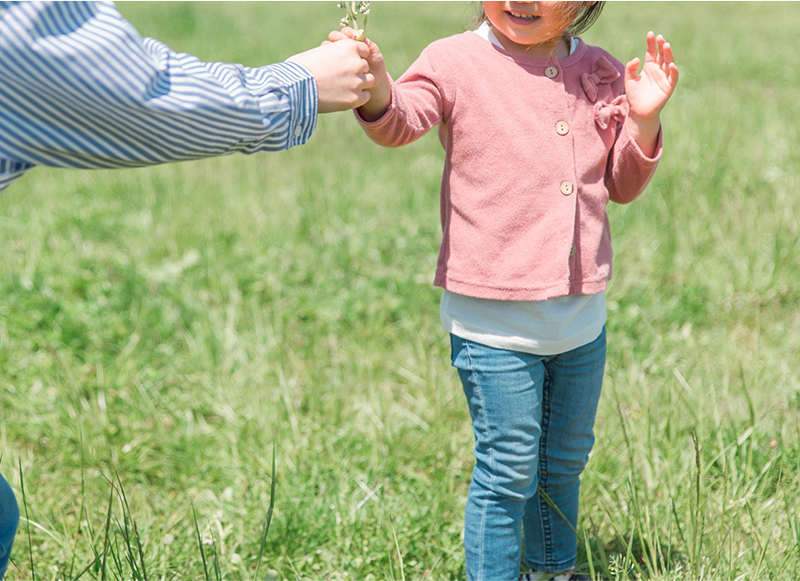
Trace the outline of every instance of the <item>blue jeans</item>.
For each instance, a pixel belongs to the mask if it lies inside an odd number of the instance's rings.
[[[17,503],[12,490],[0,473],[0,580],[2,580],[5,574],[19,520],[19,512]]]
[[[476,462],[468,495],[465,519],[465,543],[467,578],[476,581],[518,580],[524,529],[524,561],[533,571],[562,572],[576,567],[577,539],[573,529],[577,527],[580,479],[594,442],[593,428],[603,380],[606,351],[605,328],[596,340],[572,351],[552,356],[542,356],[493,348],[451,335],[452,361],[460,376],[473,421]],[[563,515],[554,510],[538,492],[540,485]]]

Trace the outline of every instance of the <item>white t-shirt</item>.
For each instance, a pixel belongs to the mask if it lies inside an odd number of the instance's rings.
[[[445,330],[459,337],[496,348],[531,353],[539,355],[553,355],[569,351],[592,342],[599,336],[606,321],[605,293],[562,297],[541,301],[504,301],[469,297],[444,290],[440,311],[442,325]]]
[[[590,343],[600,335],[607,319],[605,293],[562,297],[541,301],[501,301],[464,296],[445,290],[441,299],[440,316],[444,330],[459,337],[497,348],[543,355],[553,355],[566,352]],[[474,33],[498,46],[502,47],[486,21]],[[578,38],[572,38],[570,54],[576,50],[580,42]]]

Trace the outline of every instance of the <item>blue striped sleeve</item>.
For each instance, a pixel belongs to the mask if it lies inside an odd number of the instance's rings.
[[[29,169],[34,166],[23,163],[1,159],[0,160],[0,192],[18,179]]]
[[[227,63],[206,63],[189,54],[179,53],[157,40],[141,37],[110,2],[0,2],[0,162],[0,191],[30,167],[37,165],[76,168],[123,168],[202,158],[240,152],[278,151],[307,142],[316,127],[318,100],[316,84],[308,69],[296,63],[282,63],[256,68]]]

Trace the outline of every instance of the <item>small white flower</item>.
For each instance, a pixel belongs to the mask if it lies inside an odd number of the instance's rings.
[[[348,26],[358,31],[356,38],[363,41],[367,22],[370,11],[370,1],[356,1],[352,0],[348,2],[338,2],[336,7],[345,12],[345,16],[340,23],[342,27]],[[359,28],[359,15],[363,17],[363,25]]]

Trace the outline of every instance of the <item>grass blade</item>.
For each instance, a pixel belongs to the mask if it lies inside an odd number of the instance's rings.
[[[93,566],[101,559],[101,557],[105,558],[105,553],[101,554],[95,555],[95,557],[77,576],[72,579],[72,581],[77,581]]]
[[[143,557],[141,553],[141,544],[138,538],[138,533],[135,522],[132,516],[124,489],[119,474],[115,471],[117,482],[119,486],[119,493],[123,503],[123,514],[124,536],[127,552],[127,558],[131,568],[131,573],[134,579],[146,579],[146,574],[143,567]],[[129,522],[139,550],[139,557],[142,563],[142,571],[140,572],[137,564],[137,560],[131,540],[131,536],[129,526]]]
[[[106,564],[109,547],[109,536],[113,505],[114,491],[113,482],[111,489],[105,527],[104,544],[102,554],[103,559],[101,567],[101,581],[105,581],[107,572]]]
[[[32,580],[35,581],[36,578],[33,560],[31,535],[30,528],[30,520],[27,503],[27,498],[24,485],[23,473],[21,465],[21,459],[18,459],[19,463],[19,471],[20,483],[26,520],[26,526],[28,541],[28,549],[30,561],[31,573]]]
[[[394,541],[398,556],[400,568],[401,578],[402,581],[405,581],[404,566],[402,555],[397,537],[395,528],[394,526],[392,517],[390,515],[390,523],[393,535]]]
[[[583,533],[585,549],[590,578],[594,581],[596,577],[595,574],[593,554],[592,555],[591,545],[588,534],[588,532],[584,529]]]
[[[542,486],[538,483],[538,492],[546,502],[568,525],[577,537],[578,533],[574,526],[572,524],[561,511],[555,503],[544,490]]]
[[[270,499],[263,532],[261,538],[260,547],[256,565],[254,581],[258,581],[258,575],[263,555],[265,549],[265,545],[270,526],[274,508],[275,493],[276,487],[276,447],[273,443],[272,474],[270,492]]]
[[[193,502],[191,503],[194,521],[197,539],[203,564],[205,580],[210,581],[205,553],[197,519],[197,517]]]

